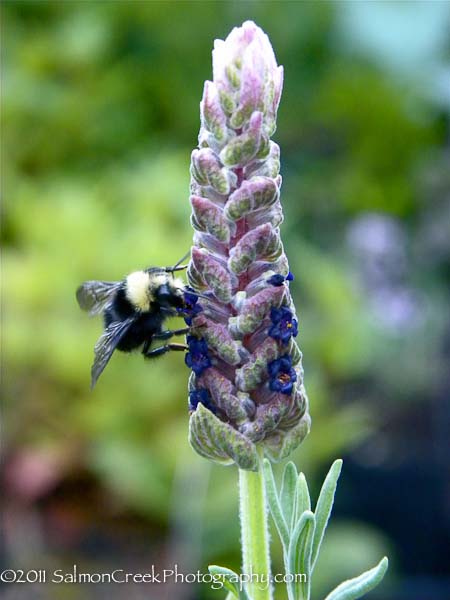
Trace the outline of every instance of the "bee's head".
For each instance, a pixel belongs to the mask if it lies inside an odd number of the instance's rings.
[[[185,284],[181,279],[172,277],[173,275],[163,272],[155,275],[151,275],[150,279],[151,283],[151,293],[155,303],[159,304],[163,308],[175,309],[184,308],[184,296]]]

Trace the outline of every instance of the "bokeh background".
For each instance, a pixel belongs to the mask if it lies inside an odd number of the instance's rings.
[[[341,455],[345,461],[334,513],[313,587],[313,598],[320,600],[337,583],[375,564],[384,553],[391,557],[390,573],[372,600],[442,600],[450,597],[449,371],[450,161],[450,2],[42,2],[2,2],[3,142],[3,453],[2,568],[37,568],[107,572],[119,568],[134,572],[168,568],[206,572],[207,563],[223,564],[240,571],[236,469],[210,465],[195,455],[187,443],[187,371],[179,354],[149,364],[138,357],[115,355],[93,394],[89,390],[89,370],[101,323],[79,312],[73,292],[87,278],[118,279],[136,267],[174,264],[190,247],[188,190],[190,150],[196,145],[203,80],[211,77],[211,44],[251,17],[268,32],[286,77],[275,140],[281,145],[285,221],[281,229],[295,279],[292,288],[301,321],[300,336],[313,422],[312,434],[292,458],[307,476],[314,498],[331,461]],[[4,599],[208,599],[225,595],[204,585],[46,585],[3,586]],[[274,541],[274,571],[282,571],[280,549]]]

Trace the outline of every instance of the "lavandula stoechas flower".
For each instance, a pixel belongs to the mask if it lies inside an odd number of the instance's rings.
[[[186,363],[193,371],[189,383],[190,441],[195,450],[203,456],[227,464],[235,462],[243,469],[257,469],[256,444],[263,445],[266,454],[274,460],[283,458],[300,443],[308,432],[310,423],[301,364],[301,353],[295,341],[298,325],[288,283],[292,278],[280,237],[279,226],[283,218],[279,197],[281,183],[279,146],[269,139],[276,129],[276,115],[281,93],[283,70],[278,66],[268,37],[251,21],[232,31],[225,41],[216,40],[213,55],[213,82],[206,81],[201,106],[201,125],[198,148],[192,152],[191,183],[192,224],[195,231],[188,278],[194,293],[189,295],[191,307],[187,321],[191,326]],[[194,292],[201,294],[198,302]]]

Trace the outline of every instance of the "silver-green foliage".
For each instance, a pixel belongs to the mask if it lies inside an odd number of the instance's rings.
[[[271,514],[279,534],[283,549],[287,591],[289,600],[310,600],[311,592],[311,580],[332,508],[338,479],[342,468],[342,460],[336,460],[331,467],[322,487],[314,512],[311,511],[311,503],[307,483],[303,473],[298,474],[295,466],[291,461],[285,467],[280,494],[278,493],[273,474],[271,464],[268,460],[264,460],[264,468],[267,496]],[[380,583],[388,567],[388,560],[385,556],[374,568],[353,579],[343,582],[329,594],[325,600],[358,600]],[[296,577],[297,573],[305,577]]]
[[[322,486],[314,512],[311,509],[311,501],[306,479],[303,473],[298,474],[294,462],[288,462],[284,470],[280,492],[277,489],[270,461],[264,458],[263,467],[268,505],[282,544],[288,600],[311,600],[311,581],[333,505],[337,483],[342,467],[342,460],[336,460],[332,465]],[[326,600],[356,600],[361,598],[379,584],[383,578],[388,567],[388,560],[385,556],[376,566],[357,577],[343,582],[327,595]],[[226,600],[251,600],[246,589],[242,587],[240,576],[229,569],[212,564],[209,568],[210,573],[221,581],[224,588],[229,591]]]

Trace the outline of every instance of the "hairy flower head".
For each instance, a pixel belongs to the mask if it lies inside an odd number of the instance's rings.
[[[310,422],[301,364],[301,353],[295,341],[298,331],[298,323],[288,284],[293,279],[280,237],[279,226],[283,219],[280,197],[280,149],[270,138],[275,131],[277,110],[282,90],[283,70],[277,63],[268,36],[252,22],[245,22],[241,27],[233,29],[225,41],[216,40],[213,53],[213,80],[205,83],[201,106],[201,123],[198,148],[193,151],[191,159],[191,221],[195,234],[188,274],[190,289],[186,293],[186,323],[191,326],[186,363],[192,370],[189,386],[190,441],[195,450],[205,457],[227,464],[235,462],[243,469],[256,469],[258,463],[256,445],[262,445],[266,454],[274,460],[284,458],[299,444],[309,431]]]

